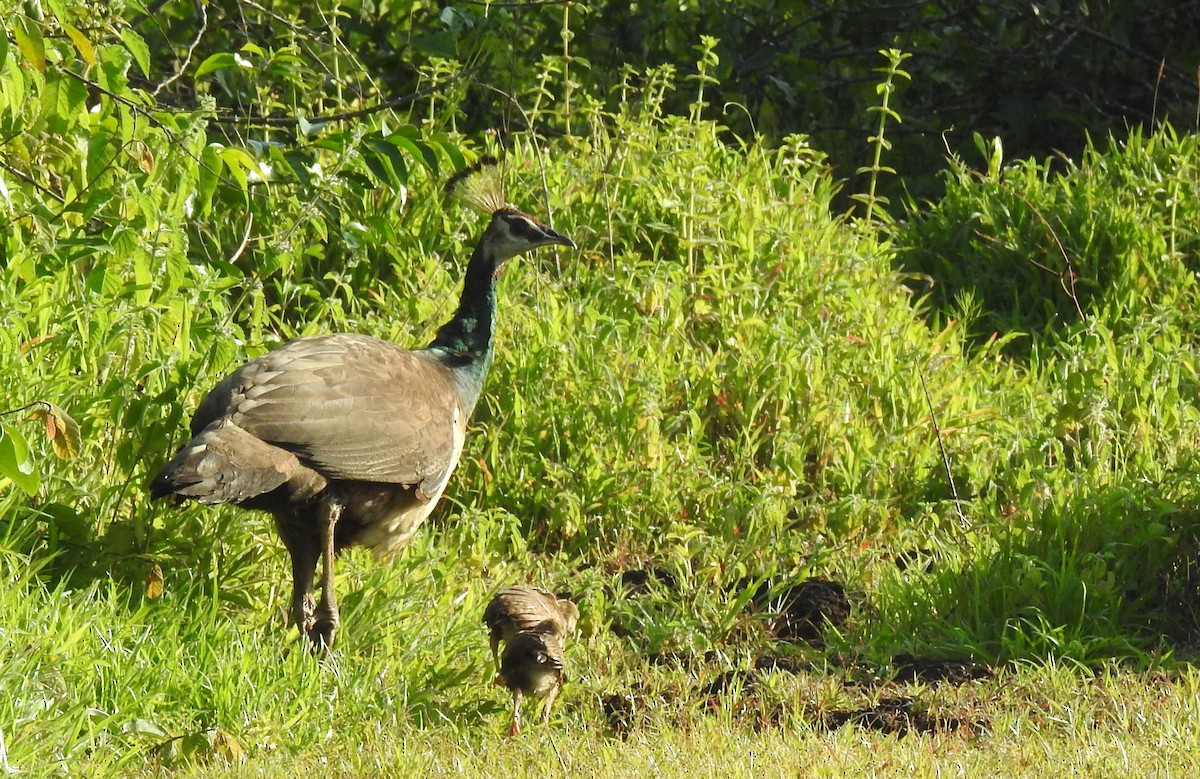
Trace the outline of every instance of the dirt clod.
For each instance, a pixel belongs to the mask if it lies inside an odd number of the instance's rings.
[[[957,686],[992,677],[993,673],[988,667],[967,661],[918,657],[905,653],[894,656],[892,663],[897,670],[893,681],[897,683],[922,682],[931,684],[946,683]]]
[[[818,577],[811,577],[793,586],[780,588],[767,581],[760,587],[753,600],[758,607],[776,614],[768,627],[777,640],[793,642],[801,641],[818,648],[825,646],[824,632],[828,626],[839,627],[844,624],[850,615],[851,606],[843,585],[839,582]]]
[[[848,724],[853,724],[866,729],[902,736],[914,731],[919,733],[952,732],[961,728],[961,721],[955,717],[932,717],[914,698],[907,696],[882,697],[875,706],[849,711],[828,711],[822,718],[822,724],[828,729],[833,730]]]

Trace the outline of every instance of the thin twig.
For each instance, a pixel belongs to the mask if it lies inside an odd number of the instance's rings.
[[[1056,272],[1031,259],[1030,262],[1049,271],[1058,275],[1060,284],[1074,305],[1081,322],[1086,322],[1086,318],[1080,304],[1076,293],[1075,282],[1077,275],[1071,260],[1056,232],[1045,217],[1041,213],[1025,196],[1000,182],[1000,187],[1023,202],[1044,226],[1055,243],[1067,267],[1066,273]],[[1064,275],[1069,282],[1069,287],[1063,279]]]
[[[358,118],[384,111],[402,107],[420,98],[438,91],[444,87],[464,78],[468,74],[466,72],[408,94],[390,99],[374,105],[351,111],[303,118],[309,124],[319,124],[335,122]],[[209,120],[214,123],[241,125],[255,127],[270,126],[275,127],[299,125],[302,117],[283,116],[223,115],[219,114]]]
[[[488,7],[503,8],[515,8],[532,7],[546,5],[561,5],[573,2],[573,0],[544,0],[506,1],[496,2],[489,0],[458,0],[463,3]]]
[[[35,400],[20,407],[3,411],[0,411],[0,417],[13,415],[30,409],[36,406],[43,406],[48,412],[51,408],[51,404],[47,401],[41,400]]]
[[[923,369],[919,365],[917,370],[927,403],[940,454],[952,497],[960,522],[964,528],[970,528],[970,523],[965,516],[961,506],[961,501],[954,482],[949,457],[945,447],[933,402],[926,381]]]
[[[19,170],[14,168],[4,161],[0,160],[0,166],[9,173],[19,178],[27,184],[35,188],[44,194],[56,200],[61,204],[65,205],[66,201],[62,196],[55,192],[40,184],[27,174]]]
[[[194,5],[201,20],[200,27],[189,47],[183,60],[175,74],[159,84],[152,93],[156,98],[162,90],[181,77],[190,64],[193,53],[207,30],[208,24],[208,16],[206,4],[203,0],[194,0]]]
[[[230,265],[234,264],[240,257],[246,248],[249,242],[253,224],[253,211],[247,213],[248,218],[244,235],[240,244],[228,261]]]
[[[136,27],[149,18],[164,6],[169,0],[155,0],[144,7],[144,12],[132,18],[129,23],[131,27]]]

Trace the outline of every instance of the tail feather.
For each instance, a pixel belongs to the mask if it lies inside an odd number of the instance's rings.
[[[235,425],[217,422],[205,428],[189,442],[159,471],[150,484],[150,493],[153,499],[174,495],[208,504],[239,503],[269,492],[291,481],[293,492],[316,493],[323,486],[324,478],[302,465],[294,454],[262,441]]]

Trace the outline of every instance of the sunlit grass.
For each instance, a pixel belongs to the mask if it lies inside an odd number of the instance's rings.
[[[339,563],[342,643],[324,663],[309,656],[286,618],[287,563],[268,519],[229,508],[150,506],[143,485],[179,442],[198,397],[231,368],[296,333],[354,329],[419,347],[451,312],[477,219],[439,203],[434,182],[415,179],[408,201],[331,179],[326,192],[257,188],[247,202],[221,199],[208,220],[186,214],[183,173],[153,183],[163,209],[138,224],[164,239],[150,250],[126,236],[109,263],[74,257],[69,233],[45,224],[5,236],[0,385],[10,398],[48,397],[80,420],[85,448],[71,464],[37,453],[43,484],[33,498],[0,484],[0,726],[5,764],[28,775],[485,775],[911,776],[1186,775],[1196,770],[1197,673],[1173,652],[1196,633],[1198,375],[1194,318],[1195,138],[1154,137],[1152,166],[1136,150],[1093,155],[1060,178],[1030,163],[987,183],[958,168],[943,205],[881,231],[830,214],[836,187],[819,154],[796,137],[776,149],[737,144],[712,124],[662,116],[651,106],[575,117],[588,134],[558,140],[545,155],[530,138],[514,137],[507,167],[514,202],[540,215],[552,204],[557,225],[583,248],[516,262],[503,274],[497,357],[450,493],[411,549],[389,566],[352,551]],[[550,726],[503,739],[507,695],[493,684],[480,614],[493,589],[519,580],[572,592],[582,607],[581,634],[567,649],[569,682]],[[855,611],[821,649],[779,645],[750,604],[753,586],[815,576],[844,582]],[[997,665],[998,677],[960,687],[884,686],[898,652],[953,656]],[[899,737],[852,726],[825,729],[826,717],[904,695],[953,726]],[[1062,229],[1088,292],[1067,310],[1039,269],[979,261],[994,248],[1009,262],[1047,249],[1046,222]],[[717,696],[705,685],[776,652],[812,667],[797,674],[776,672]],[[378,230],[340,236],[318,209],[359,214]],[[273,229],[232,265],[250,213]],[[619,584],[631,568],[666,572],[641,593]],[[1151,189],[1149,201],[1105,194],[1116,180]],[[609,695],[632,701],[619,727],[604,709]],[[144,579],[155,564],[165,574],[163,596],[150,598]],[[1028,200],[1048,219],[1004,216]],[[921,278],[945,264],[963,273]]]

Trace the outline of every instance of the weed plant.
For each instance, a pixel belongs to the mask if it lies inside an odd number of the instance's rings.
[[[79,420],[84,446],[75,461],[55,463],[39,443],[21,465],[37,469],[40,484],[27,492],[0,480],[0,757],[7,768],[33,774],[218,773],[248,760],[269,776],[333,761],[342,775],[470,772],[544,775],[546,766],[617,774],[689,758],[718,731],[732,769],[759,760],[823,772],[821,714],[864,698],[855,669],[884,673],[895,652],[947,653],[1010,666],[999,681],[933,702],[964,710],[1000,698],[987,715],[995,758],[1043,769],[1020,735],[1028,728],[1076,763],[1079,739],[1098,749],[1094,772],[1151,758],[1145,746],[1121,741],[1134,728],[1182,765],[1195,730],[1196,673],[1186,667],[1145,697],[1172,652],[1195,638],[1197,384],[1194,308],[1200,166],[1195,137],[1166,132],[1094,148],[1062,174],[1036,162],[994,163],[984,177],[956,164],[944,200],[894,223],[859,223],[832,213],[837,184],[804,136],[768,148],[700,118],[664,114],[662,97],[679,86],[671,68],[631,75],[614,104],[578,89],[553,143],[531,131],[507,138],[505,170],[515,204],[552,218],[582,249],[513,263],[502,278],[497,357],[462,460],[441,508],[397,563],[384,567],[353,551],[339,570],[344,644],[322,663],[304,653],[285,616],[286,558],[266,518],[233,509],[150,505],[143,485],[179,443],[199,397],[231,368],[297,334],[351,329],[421,346],[450,314],[479,220],[438,197],[440,175],[474,152],[470,139],[421,134],[425,160],[402,178],[381,144],[409,137],[385,122],[303,147],[304,176],[253,182],[273,153],[244,164],[207,141],[202,122],[71,100],[30,120],[11,88],[70,90],[61,76],[16,76],[8,60],[2,120],[29,181],[4,177],[0,275],[0,386],[11,407],[46,397]],[[493,589],[519,580],[572,591],[583,606],[581,636],[567,655],[576,676],[555,719],[583,737],[565,747],[549,728],[507,749],[496,739],[505,697],[487,684],[490,659],[479,616]],[[814,576],[845,582],[856,610],[823,649],[779,646],[751,604],[754,587]],[[735,671],[776,650],[813,664],[814,672],[765,681],[765,693],[704,694],[709,666]],[[1096,684],[1114,657],[1151,670],[1123,709]],[[602,701],[635,692],[637,723],[623,748]],[[933,760],[945,734],[882,747],[897,764]],[[847,771],[870,763],[851,730],[832,736]],[[696,105],[716,69],[714,45],[703,43]],[[107,139],[122,151],[111,162],[88,143],[56,144],[61,137]],[[631,569],[656,572],[644,592],[621,584]],[[99,53],[120,74],[130,58],[117,46]],[[1089,711],[1107,712],[1098,737],[1082,724]],[[650,656],[680,658],[679,668],[650,665]]]

